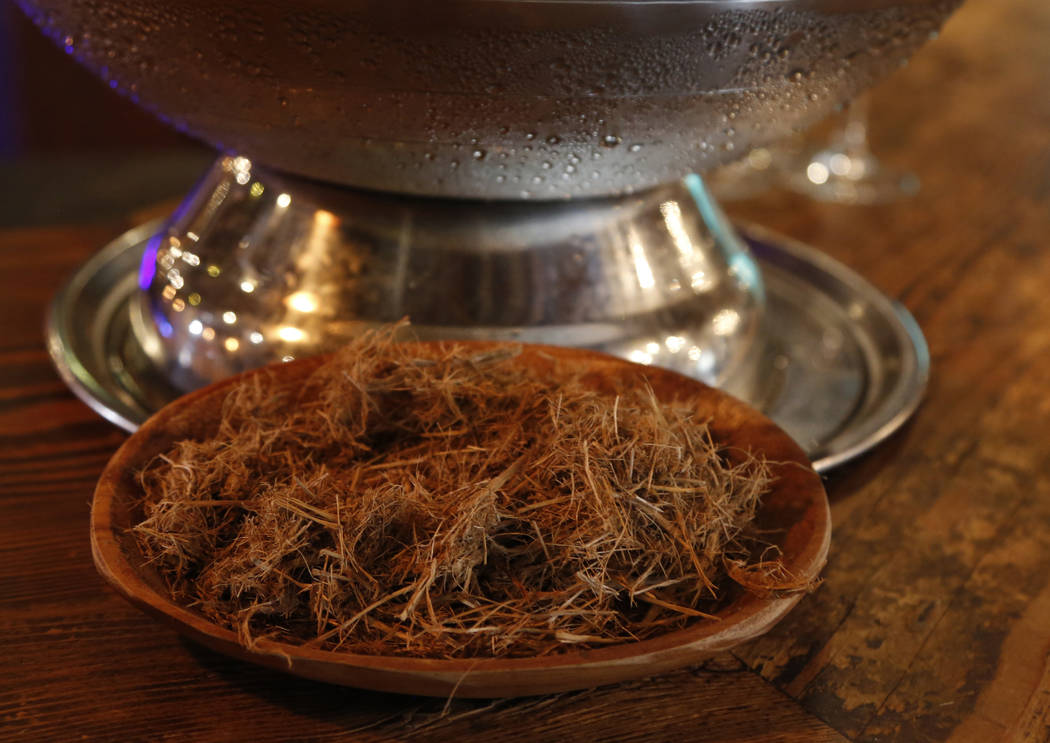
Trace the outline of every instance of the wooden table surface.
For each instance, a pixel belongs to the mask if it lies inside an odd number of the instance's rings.
[[[956,741],[1050,740],[1050,160],[1050,4],[1044,0],[970,0],[930,47],[874,94],[874,144],[889,161],[910,166],[923,179],[918,198],[881,207],[830,206],[775,192],[733,206],[732,212],[826,249],[907,305],[925,330],[932,352],[933,376],[924,404],[911,424],[878,450],[834,473],[827,482],[835,529],[825,583],[767,636],[699,667],[644,681],[586,692],[492,703],[432,700],[362,692],[298,680],[226,659],[180,639],[119,599],[95,575],[86,530],[94,480],[124,436],[67,393],[49,363],[40,332],[46,302],[71,270],[134,220],[0,229],[0,704],[0,738],[20,740],[425,740]]]

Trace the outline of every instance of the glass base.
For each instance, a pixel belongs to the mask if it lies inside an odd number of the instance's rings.
[[[851,151],[847,149],[833,148],[816,152],[791,170],[787,183],[793,190],[820,201],[846,204],[869,205],[887,203],[911,197],[918,193],[920,186],[919,180],[914,174],[899,172],[888,168],[868,151]]]

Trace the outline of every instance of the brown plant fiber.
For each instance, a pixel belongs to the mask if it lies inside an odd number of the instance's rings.
[[[206,440],[182,441],[141,472],[145,519],[134,528],[140,547],[168,582],[173,597],[237,632],[246,646],[263,637],[355,653],[449,658],[530,656],[650,637],[709,617],[728,592],[805,590],[772,555],[762,553],[745,531],[770,483],[766,464],[751,455],[732,465],[689,405],[664,405],[645,387],[606,392],[565,370],[550,379],[515,364],[514,347],[474,348],[401,345],[386,332],[366,335],[315,371],[303,385],[279,384],[257,374],[227,395],[217,433]]]

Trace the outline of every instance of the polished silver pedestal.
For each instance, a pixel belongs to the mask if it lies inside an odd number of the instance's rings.
[[[140,288],[128,307],[133,331],[158,370],[177,388],[186,391],[273,361],[334,350],[367,328],[411,320],[410,336],[420,340],[450,339],[530,342],[597,349],[631,360],[670,368],[747,399],[754,396],[757,342],[765,305],[761,271],[697,175],[637,193],[601,198],[542,202],[423,198],[358,190],[313,182],[255,166],[245,157],[221,157],[166,224],[148,241],[139,274]]]
[[[766,310],[756,348],[756,382],[747,401],[762,410],[799,441],[821,472],[867,451],[898,429],[918,406],[929,374],[929,356],[923,336],[908,312],[855,273],[819,251],[753,227],[737,226],[762,272],[765,285]],[[156,367],[132,326],[144,250],[161,227],[161,223],[144,225],[121,236],[80,268],[54,300],[48,322],[49,349],[59,372],[77,395],[108,420],[129,431],[181,391]]]
[[[233,9],[212,0],[165,6],[128,34],[132,3],[20,0],[35,22],[87,67],[164,119],[224,151],[255,157],[223,157],[162,230],[126,240],[91,263],[56,302],[51,343],[60,368],[100,408],[129,425],[165,398],[258,364],[330,349],[365,328],[409,316],[419,338],[489,338],[585,346],[681,371],[751,401],[771,413],[824,464],[878,439],[914,406],[926,375],[922,342],[905,316],[862,281],[802,249],[758,240],[753,255],[725,221],[697,175],[814,121],[899,65],[937,29],[959,0],[685,0],[681,2],[482,0],[412,3],[411,14],[396,3],[261,4]]]

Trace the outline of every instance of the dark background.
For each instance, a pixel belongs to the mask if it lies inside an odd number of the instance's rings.
[[[0,157],[7,161],[33,154],[136,147],[147,148],[179,146],[185,141],[114,93],[65,55],[39,32],[14,4],[6,0],[0,0]]]
[[[211,153],[197,143],[172,131],[116,94],[47,40],[12,2],[0,0],[0,227],[103,221],[184,192],[207,165]]]

